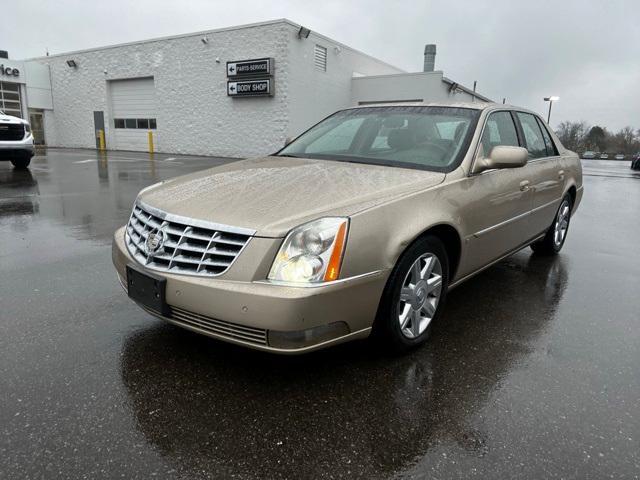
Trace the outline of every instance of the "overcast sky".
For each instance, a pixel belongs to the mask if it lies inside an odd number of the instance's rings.
[[[261,0],[226,1],[208,0],[109,0],[100,2],[87,0],[18,0],[4,5],[0,41],[0,49],[8,50],[12,60],[44,55],[46,48],[53,54],[74,50],[280,18],[286,18],[408,71],[421,71],[424,43],[437,43],[436,68],[455,81],[469,87],[477,80],[479,92],[493,99],[527,107],[546,114],[545,96],[556,95],[562,98],[553,106],[552,125],[567,120],[583,120],[615,130],[629,124],[640,129],[640,0],[558,0],[554,1],[476,0],[469,1],[389,0],[352,1],[344,0],[295,1]]]

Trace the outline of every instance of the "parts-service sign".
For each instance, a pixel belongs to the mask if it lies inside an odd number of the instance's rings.
[[[262,58],[258,59],[255,59],[239,61],[227,62],[227,76],[230,78],[260,75],[265,76],[269,76],[273,75],[274,62],[274,58]]]
[[[272,90],[271,79],[256,79],[254,80],[228,81],[227,86],[227,92],[228,96],[235,97],[264,96],[269,96],[273,95]]]

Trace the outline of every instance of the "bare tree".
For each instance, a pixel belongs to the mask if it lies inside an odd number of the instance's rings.
[[[584,151],[585,146],[585,141],[589,128],[585,121],[577,122],[566,121],[559,124],[557,132],[556,133],[561,142],[567,149],[578,152]]]
[[[628,126],[622,129],[615,134],[612,139],[611,145],[617,153],[632,154],[636,149],[638,141],[635,130],[632,127]]]

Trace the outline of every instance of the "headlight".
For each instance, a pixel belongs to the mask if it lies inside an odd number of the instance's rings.
[[[318,283],[336,280],[339,275],[348,229],[348,219],[339,217],[327,217],[299,226],[288,233],[273,263],[268,277],[270,280],[298,284]]]
[[[31,129],[30,124],[26,123],[25,122],[24,127],[26,132],[31,132]]]

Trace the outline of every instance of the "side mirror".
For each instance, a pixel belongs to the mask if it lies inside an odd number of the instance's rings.
[[[505,146],[501,145],[492,148],[488,158],[478,158],[474,164],[473,173],[479,173],[486,170],[508,168],[518,168],[526,165],[528,158],[528,152],[525,148],[512,146]]]
[[[293,140],[293,138],[291,137],[287,137],[285,138],[284,147],[285,147],[289,145]]]

